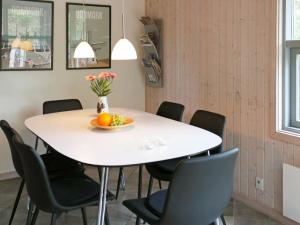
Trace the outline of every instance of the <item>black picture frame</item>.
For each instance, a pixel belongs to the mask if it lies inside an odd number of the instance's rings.
[[[75,3],[69,2],[67,3],[66,4],[66,69],[69,70],[74,70],[95,69],[107,69],[111,68],[111,6],[109,5],[97,4],[89,4]],[[107,9],[109,14],[107,23],[108,27],[108,45],[106,46],[107,59],[103,59],[105,60],[105,62],[103,66],[99,66],[98,59],[96,59],[97,61],[97,66],[92,66],[92,64],[89,64],[89,66],[85,66],[78,67],[70,66],[70,61],[75,59],[70,58],[70,55],[72,55],[72,51],[70,49],[70,36],[69,38],[70,30],[70,25],[69,27],[70,21],[69,17],[70,13],[70,9],[72,6],[76,6],[85,7],[85,10],[87,10],[94,7],[99,8],[103,8]],[[75,45],[71,47],[75,49],[76,43]],[[93,26],[94,28],[99,26]],[[100,25],[98,29],[101,29]],[[100,58],[99,61],[101,60]]]
[[[52,1],[36,0],[15,0],[14,2],[18,3],[22,6],[24,6],[24,2],[28,3],[32,3],[32,7],[36,7],[37,3],[42,4],[49,5],[51,11],[49,15],[51,16],[50,20],[46,22],[51,23],[49,27],[50,27],[50,39],[49,44],[50,42],[51,46],[48,50],[50,50],[50,54],[52,54],[47,58],[51,60],[51,62],[47,63],[47,64],[51,65],[47,68],[48,67],[39,67],[33,68],[27,67],[7,68],[3,68],[3,58],[6,58],[2,55],[5,48],[3,42],[3,26],[2,28],[3,22],[2,24],[3,18],[3,13],[1,13],[0,18],[0,71],[46,71],[53,70],[53,66],[54,46],[54,2]],[[0,0],[1,11],[2,9],[3,11],[3,1],[6,1],[4,0]],[[11,0],[6,0],[9,1],[11,4]],[[9,26],[9,23],[7,23],[7,26]],[[9,42],[7,45],[9,46]]]

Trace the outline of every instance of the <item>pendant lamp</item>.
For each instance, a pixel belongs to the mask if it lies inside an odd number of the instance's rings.
[[[78,59],[91,58],[95,58],[95,53],[93,49],[89,43],[85,40],[86,34],[86,17],[85,0],[83,3],[83,33],[81,42],[78,44],[75,50],[73,58]]]
[[[124,5],[124,0],[122,0],[122,37],[115,45],[112,52],[112,60],[135,60],[137,59],[137,55],[136,50],[132,43],[126,38],[125,31],[125,19],[124,12],[125,14]]]

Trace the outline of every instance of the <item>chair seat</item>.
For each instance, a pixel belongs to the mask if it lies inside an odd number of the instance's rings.
[[[65,207],[85,204],[85,202],[90,202],[93,198],[96,203],[99,199],[99,192],[100,188],[99,184],[87,176],[83,174],[82,176],[66,177],[67,178],[56,179],[53,181],[51,181],[51,186],[55,197],[58,203]],[[111,200],[115,197],[111,192],[107,192],[107,200]]]
[[[159,168],[156,164],[157,163],[152,163],[150,164],[146,164],[146,166],[145,166],[147,170],[151,175],[153,178],[164,181],[169,181],[171,180],[173,176],[173,172],[169,172],[165,170]]]
[[[159,217],[161,217],[163,213],[165,200],[166,200],[167,192],[167,190],[161,190],[151,195],[147,200],[147,206],[151,212],[158,216]]]
[[[84,170],[83,166],[76,161],[69,158],[55,151],[51,151],[53,152],[41,155],[41,157],[43,161],[44,162],[48,173],[51,178],[51,179],[62,176],[73,174],[83,173],[85,171]]]
[[[123,203],[126,207],[137,215],[137,217],[141,218],[142,219],[146,222],[150,224],[152,224],[156,223],[159,219],[160,218],[153,213],[152,213],[146,205],[147,205],[147,199],[145,198],[140,198],[142,199],[126,200]]]
[[[168,160],[155,163],[153,164],[155,165],[160,169],[161,169],[167,172],[172,172],[173,174],[175,170],[177,165],[185,158],[178,158],[176,159]]]

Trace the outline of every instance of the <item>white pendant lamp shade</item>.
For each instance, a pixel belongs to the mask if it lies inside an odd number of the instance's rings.
[[[87,41],[81,41],[77,46],[74,53],[74,58],[95,58],[95,54],[94,51],[90,45]]]
[[[133,45],[128,39],[124,38],[123,38],[119,40],[114,47],[112,53],[112,60],[136,60],[137,58],[137,54],[135,49]]]
[[[136,50],[132,43],[127,39],[126,40],[125,29],[125,14],[124,9],[125,11],[124,4],[124,0],[122,0],[122,37],[115,45],[112,52],[112,60],[135,60],[137,59],[137,55]]]

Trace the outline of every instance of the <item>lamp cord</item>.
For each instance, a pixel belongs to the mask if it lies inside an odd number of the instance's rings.
[[[125,39],[126,38],[125,33],[125,11],[124,0],[122,0],[122,30],[123,34],[122,32],[122,37]]]
[[[83,32],[82,39],[85,41],[87,41],[86,38],[87,40],[86,35],[86,13],[85,0],[83,0]]]

